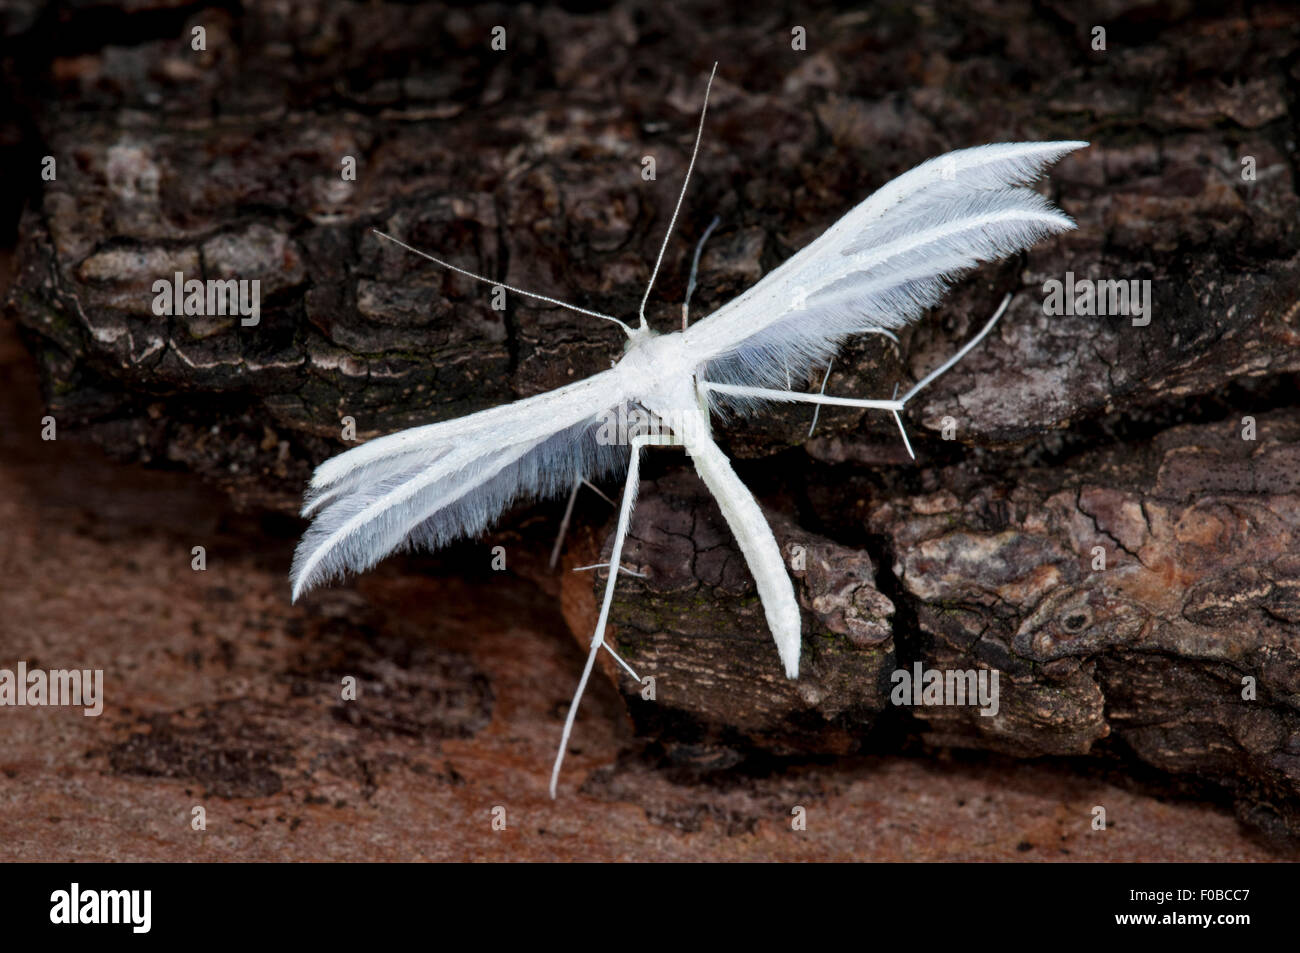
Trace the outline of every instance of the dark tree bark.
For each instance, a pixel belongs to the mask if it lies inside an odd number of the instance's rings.
[[[1237,422],[1174,427],[1147,443],[1097,449],[1063,463],[991,474],[963,462],[935,472],[940,490],[880,499],[856,518],[887,559],[884,574],[873,569],[868,553],[812,536],[773,516],[785,551],[805,555],[807,570],[793,572],[805,611],[804,664],[797,684],[783,677],[752,582],[712,500],[680,476],[650,484],[634,521],[623,564],[647,577],[622,580],[614,616],[619,651],[635,668],[656,676],[656,705],[642,704],[638,687],[621,680],[630,706],[648,729],[677,712],[708,728],[715,743],[826,752],[856,750],[889,711],[895,671],[998,671],[1000,703],[986,714],[975,704],[912,708],[920,738],[935,746],[984,748],[1021,757],[1127,753],[1161,771],[1209,778],[1236,793],[1242,814],[1274,830],[1296,829],[1300,788],[1300,715],[1291,701],[1300,689],[1300,661],[1295,634],[1300,618],[1300,419],[1286,410],[1260,417],[1255,441],[1242,440]],[[855,507],[830,483],[814,500],[813,510],[830,525]],[[594,601],[575,629],[591,629]]]

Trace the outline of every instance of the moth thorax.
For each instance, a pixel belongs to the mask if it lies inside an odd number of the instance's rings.
[[[617,365],[619,372],[623,374],[629,391],[657,411],[668,412],[693,406],[693,375],[694,367],[681,332],[658,334],[651,332],[635,337],[623,358]]]

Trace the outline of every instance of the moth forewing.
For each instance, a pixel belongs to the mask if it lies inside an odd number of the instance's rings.
[[[610,370],[560,389],[453,420],[410,429],[374,440],[323,463],[315,472],[303,511],[314,518],[296,551],[290,575],[294,600],[310,589],[347,571],[364,571],[395,550],[417,546],[435,548],[486,529],[504,509],[520,498],[549,497],[567,489],[577,477],[598,478],[612,475],[627,463],[624,451],[595,439],[600,419],[627,399],[626,374]]]
[[[831,358],[845,338],[863,332],[896,329],[916,319],[943,296],[952,281],[979,264],[1023,250],[1043,238],[1073,228],[1075,223],[1023,183],[1035,180],[1047,164],[1088,143],[1065,141],[1042,143],[1002,143],[960,150],[930,161],[888,183],[751,288],[684,332],[690,350],[706,360],[705,378],[720,383],[774,387],[792,373],[801,376]]]
[[[728,458],[706,433],[686,440],[684,444],[698,474],[715,499],[744,557],[754,579],[767,622],[786,674],[791,679],[798,678],[801,643],[801,617],[793,586],[777,542],[753,495],[735,473]]]

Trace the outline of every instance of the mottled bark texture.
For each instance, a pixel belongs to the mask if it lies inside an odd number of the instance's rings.
[[[681,462],[654,464],[637,511],[626,562],[647,576],[622,580],[613,615],[619,647],[658,684],[653,704],[624,684],[641,726],[738,750],[848,752],[884,735],[1028,756],[1102,754],[1227,786],[1250,817],[1270,830],[1300,832],[1300,499],[1296,375],[1300,368],[1300,293],[1295,152],[1300,16],[1292,5],[1230,5],[1214,13],[1117,1],[1089,14],[1068,3],[978,3],[863,10],[629,3],[590,16],[549,8],[415,6],[317,0],[231,14],[223,7],[20,5],[4,29],[29,51],[9,57],[10,95],[27,114],[6,126],[31,201],[21,221],[19,278],[8,305],[41,361],[50,412],[121,457],[178,464],[226,488],[242,506],[293,511],[310,467],[338,450],[345,416],[362,438],[495,405],[593,373],[621,352],[616,328],[513,296],[495,312],[488,289],[379,242],[374,226],[504,281],[616,314],[634,313],[681,181],[709,64],[721,60],[695,180],[651,305],[658,328],[676,325],[693,243],[715,214],[722,220],[704,254],[695,313],[701,316],[759,278],[882,183],[921,160],[958,146],[1017,139],[1088,138],[1093,145],[1058,165],[1045,188],[1079,224],[1078,231],[968,280],[896,346],[880,337],[856,342],[833,368],[827,392],[882,398],[956,350],[1008,290],[1018,294],[997,332],[908,410],[920,460],[910,465],[889,419],[845,411],[825,413],[810,440],[806,407],[722,425],[719,434],[764,502],[783,547],[807,559],[794,574],[805,617],[803,677],[783,680],[746,570],[712,504]],[[998,670],[1004,695],[995,718],[966,707],[903,711],[888,703],[891,672],[914,664]],[[261,279],[262,320],[154,315],[151,283],[173,274]],[[1151,320],[1044,314],[1042,283],[1074,277],[1151,281]],[[566,581],[568,614],[584,642],[595,606],[587,575]],[[605,532],[576,528],[567,565],[596,560]],[[57,179],[30,184],[41,155],[57,158]],[[488,45],[495,24],[508,27],[505,53]],[[189,48],[192,27],[206,27],[206,52]],[[807,30],[807,51],[791,50],[792,26]],[[356,181],[340,177],[344,156],[356,159]]]

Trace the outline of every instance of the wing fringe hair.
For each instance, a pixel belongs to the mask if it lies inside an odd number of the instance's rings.
[[[293,598],[348,571],[363,572],[393,552],[419,548],[437,549],[461,537],[479,533],[517,500],[552,496],[569,490],[577,478],[597,479],[617,473],[627,462],[624,449],[597,439],[606,413],[618,413],[619,399],[608,371],[559,390],[461,418],[407,430],[371,441],[323,463],[314,474],[301,515],[314,517],[297,548],[290,574]]]
[[[704,378],[717,383],[779,387],[831,359],[850,335],[905,326],[939,301],[953,282],[979,264],[1012,255],[1047,237],[1075,228],[1074,222],[1025,184],[1034,181],[1048,164],[1088,143],[1064,142],[991,144],[957,151],[930,160],[885,185],[758,284],[686,332],[693,347],[713,356],[704,364]],[[753,410],[756,402],[714,392],[715,410]]]

